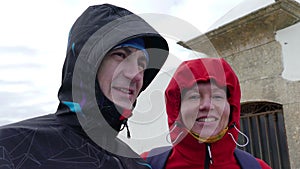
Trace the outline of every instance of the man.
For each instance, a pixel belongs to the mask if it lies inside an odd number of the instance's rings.
[[[115,169],[150,168],[134,151],[116,137],[118,133],[122,128],[126,127],[130,138],[127,122],[139,93],[146,88],[156,75],[168,56],[168,46],[166,41],[149,25],[139,17],[125,9],[108,4],[90,7],[77,19],[70,31],[67,53],[63,69],[62,83],[58,93],[58,97],[60,102],[56,113],[35,118],[0,127],[0,168],[16,169],[17,168],[27,169],[43,168],[41,169],[68,168],[77,169],[110,168]]]

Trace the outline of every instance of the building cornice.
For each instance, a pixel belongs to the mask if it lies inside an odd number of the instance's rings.
[[[202,35],[192,39],[185,42],[181,41],[177,43],[182,46],[196,51],[205,53],[211,55],[219,55],[224,56],[232,54],[240,51],[249,49],[255,46],[258,46],[275,40],[276,31],[280,30],[295,24],[300,21],[300,5],[298,2],[291,0],[281,0],[283,1],[278,1],[266,7],[260,9],[238,19],[224,25],[218,28],[208,32]]]

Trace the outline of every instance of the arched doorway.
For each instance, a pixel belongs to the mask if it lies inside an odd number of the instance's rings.
[[[269,102],[249,102],[241,104],[241,118],[240,122],[241,126],[241,130],[248,136],[250,140],[249,144],[241,149],[245,150],[250,153],[257,157],[262,159],[270,165],[274,169],[286,169],[290,168],[287,142],[286,135],[282,105],[280,104]],[[243,143],[246,139],[239,135],[239,141]]]

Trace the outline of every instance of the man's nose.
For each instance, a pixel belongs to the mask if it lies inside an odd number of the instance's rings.
[[[124,65],[125,68],[123,74],[124,72],[124,76],[129,79],[133,82],[136,82],[142,80],[143,76],[143,72],[144,71],[140,70],[137,60],[132,58],[128,58],[127,62],[126,60],[126,65]],[[128,57],[132,57],[134,56],[130,56]]]

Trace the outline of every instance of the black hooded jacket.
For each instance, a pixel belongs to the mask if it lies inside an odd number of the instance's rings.
[[[149,61],[148,68],[144,73],[144,81],[142,91],[146,88],[156,75],[168,56],[168,46],[166,41],[149,25],[144,20],[125,9],[108,4],[91,6],[76,20],[71,29],[68,42],[67,53],[63,68],[62,79],[62,83],[58,93],[58,97],[60,102],[56,113],[30,119],[0,127],[0,168],[11,169],[34,169],[38,168],[45,169],[92,169],[96,168],[115,169],[135,169],[139,168],[143,169],[150,168],[134,151],[116,137],[122,125],[126,125],[127,118],[121,118],[123,112],[119,111],[110,100],[103,95],[96,79],[97,71],[104,56],[110,50],[116,45],[130,39],[141,36],[144,40],[146,49],[149,54]]]

